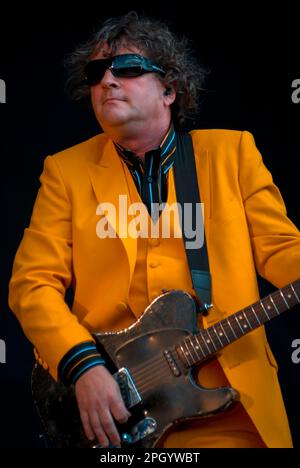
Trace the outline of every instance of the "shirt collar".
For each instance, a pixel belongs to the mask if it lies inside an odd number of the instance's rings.
[[[160,159],[160,165],[162,170],[165,171],[167,170],[169,165],[176,150],[176,135],[173,124],[171,124],[170,128],[159,146],[149,151],[145,155],[145,160],[148,154],[152,155],[157,158],[158,156]],[[141,158],[131,151],[125,148],[121,145],[114,142],[115,147],[119,155],[125,162],[129,167],[133,169],[137,167],[144,168],[144,162]]]

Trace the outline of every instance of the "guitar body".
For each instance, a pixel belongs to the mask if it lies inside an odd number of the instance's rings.
[[[226,409],[238,398],[237,392],[229,387],[209,389],[198,386],[193,379],[193,369],[186,366],[178,351],[176,345],[190,335],[197,333],[197,315],[194,301],[189,294],[176,290],[166,293],[154,300],[135,324],[125,330],[109,333],[96,333],[94,336],[112,374],[116,373],[119,369],[126,368],[139,400],[134,404],[119,381],[125,404],[130,408],[132,416],[126,424],[118,427],[123,436],[124,445],[129,444],[144,448],[157,446],[162,437],[172,426],[188,419],[208,417]],[[62,383],[57,383],[41,366],[35,365],[32,377],[32,393],[46,433],[54,447],[92,447],[93,443],[87,440],[83,433],[73,387],[66,388]]]

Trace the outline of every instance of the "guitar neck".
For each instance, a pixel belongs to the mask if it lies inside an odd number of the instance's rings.
[[[293,307],[300,303],[300,279],[278,290],[273,293],[251,305],[235,313],[195,335],[190,335],[184,340],[176,346],[177,351],[184,360],[186,366],[189,367],[196,365],[214,355],[222,349],[253,330],[259,327]]]

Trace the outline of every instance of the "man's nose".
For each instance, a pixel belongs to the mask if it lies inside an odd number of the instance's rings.
[[[104,87],[118,87],[120,86],[119,82],[116,78],[112,73],[110,69],[106,69],[106,70],[101,81],[101,85]]]

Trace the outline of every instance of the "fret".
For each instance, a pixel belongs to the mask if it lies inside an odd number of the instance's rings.
[[[215,333],[220,343],[222,349],[223,346],[223,343],[222,342],[217,331],[216,330],[214,325],[213,327],[211,327]]]
[[[250,329],[253,329],[257,327],[257,319],[253,313],[252,309],[248,307],[244,309],[243,308],[243,313],[248,324]]]
[[[251,309],[254,314],[257,321],[260,326],[261,324],[261,323],[259,319],[253,306],[251,306]],[[260,303],[263,309],[264,309],[264,306],[261,300]]]
[[[222,327],[222,330],[228,342],[229,344],[230,342],[229,338],[228,338],[224,328],[222,324],[222,321],[219,322],[221,329]]]
[[[293,292],[298,302],[299,304],[300,302],[300,300],[293,286],[293,284],[290,285]]]
[[[188,343],[187,342],[185,338],[184,343],[185,347],[187,350],[186,356],[187,355],[189,354],[193,362],[194,361],[196,360],[194,359],[189,347]]]
[[[233,329],[229,320],[229,318],[226,319],[226,320],[229,325],[232,332],[236,340],[237,339],[238,339],[237,335],[235,333],[234,329]]]
[[[271,295],[269,295],[269,297],[278,315],[280,315],[280,313]]]
[[[241,330],[242,334],[244,334],[244,331],[240,324],[239,320],[237,318],[235,313],[234,317],[238,324]]]
[[[191,346],[194,351],[196,356],[196,360],[197,360],[201,359],[197,351],[196,347],[195,347],[191,337],[189,334],[188,338],[190,342]]]
[[[250,329],[252,329],[252,327],[247,317],[247,315],[246,315],[244,310],[243,309],[243,314],[247,322]]]
[[[271,318],[267,311],[267,308],[271,313],[272,309],[272,305],[271,305],[267,303],[266,305],[265,303],[264,311],[269,321],[270,319],[271,321],[272,316]],[[263,304],[263,301],[267,301],[269,297],[269,296],[267,297],[260,302]]]
[[[211,336],[209,332],[209,328],[207,329],[206,330],[206,331],[209,337],[211,342],[212,342],[213,346],[215,349],[215,351],[218,351],[218,349],[215,345],[213,339],[212,340]]]
[[[206,357],[206,353],[204,352],[202,347],[198,338],[199,336],[199,334],[195,335],[195,338],[199,346],[204,357]]]
[[[214,324],[214,326],[218,332],[220,339],[223,343],[223,337],[225,337],[225,343],[224,341],[223,346],[226,346],[227,341],[229,344],[230,342],[227,336],[224,328],[223,327],[221,322],[217,322],[219,323]],[[218,329],[218,325],[219,327],[219,332]]]
[[[226,319],[223,319],[223,325],[225,330],[226,328],[227,335],[229,338],[230,342],[235,341],[233,340],[237,339],[237,336],[234,330],[231,325],[230,321]]]
[[[207,329],[206,329],[202,331],[202,336],[205,344],[209,352],[209,356],[210,355],[214,354],[214,350],[211,350],[208,345],[211,343],[211,339],[209,338],[208,340],[206,337]]]
[[[190,366],[194,363],[192,361],[192,364],[191,364],[188,358],[188,353],[185,351],[184,350],[182,345],[180,345],[180,348],[183,354],[183,355],[185,358],[188,364],[188,366]],[[185,342],[184,344],[186,344]]]
[[[288,300],[289,298],[289,308],[294,306],[295,304],[294,299],[295,301],[295,297],[297,302],[297,299],[293,291],[294,290],[290,291],[286,291],[287,288],[286,287],[284,292],[283,290],[283,296],[285,291],[285,294],[286,292],[285,296]],[[291,284],[290,286],[292,286]],[[292,287],[290,288],[292,289]]]
[[[260,301],[261,304],[263,308],[264,312],[268,319],[269,321],[270,319],[270,317],[262,301]],[[267,308],[270,309],[270,305],[267,305]]]
[[[243,335],[245,332],[246,334],[249,327],[248,326],[249,323],[246,317],[246,323],[244,319],[245,315],[243,311],[243,309],[236,314],[236,316],[239,320],[240,327],[242,323],[242,327]],[[250,328],[251,329],[252,329],[251,325]]]
[[[282,290],[279,290],[280,294],[282,298],[285,303],[286,307],[289,308],[289,305],[285,298],[283,293]]]
[[[208,346],[208,345],[204,336],[205,329],[204,331],[203,329],[200,335],[208,351],[208,355],[211,355],[212,353],[209,347]],[[199,334],[198,335],[199,337]]]
[[[264,312],[266,315],[268,320],[271,320],[271,318],[267,311],[268,308],[269,311],[271,308],[270,304],[267,304],[265,308],[264,304],[263,301],[260,301],[263,307],[264,311]],[[266,308],[267,307],[267,309]]]

